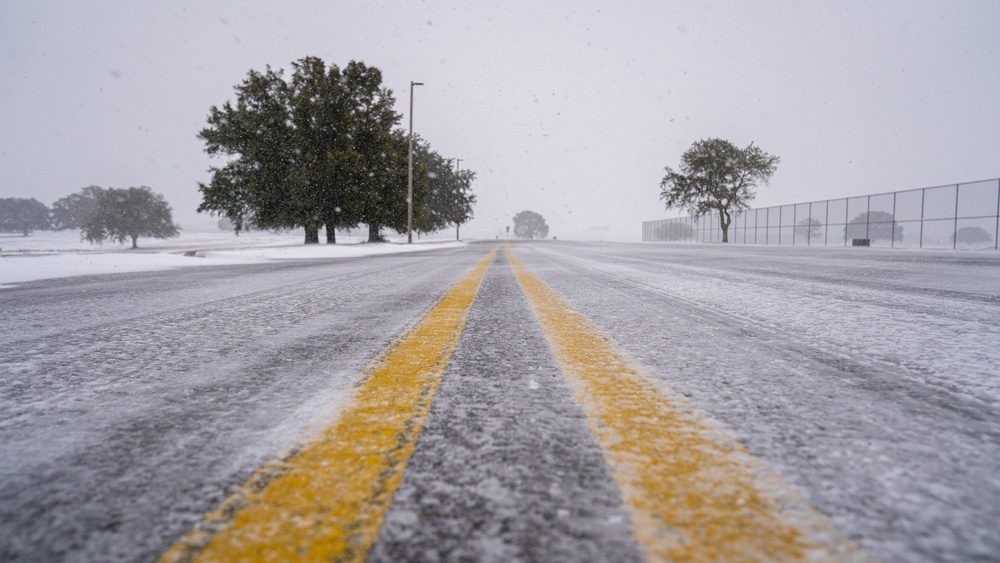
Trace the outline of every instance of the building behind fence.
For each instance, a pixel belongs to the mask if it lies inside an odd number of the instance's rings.
[[[910,248],[942,248],[997,249],[1000,236],[1000,178],[976,182],[748,210],[734,215],[729,231],[729,242],[751,244],[814,246],[851,246],[857,240],[872,246]],[[643,222],[642,241],[701,242],[721,242],[722,234],[718,214],[696,217],[684,217]]]

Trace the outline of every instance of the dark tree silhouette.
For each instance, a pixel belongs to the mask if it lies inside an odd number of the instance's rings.
[[[13,232],[22,233],[24,237],[36,230],[46,230],[50,228],[49,208],[35,199],[19,198],[0,198],[0,232]]]
[[[141,236],[153,237],[162,239],[179,236],[179,228],[172,220],[170,207],[161,195],[153,192],[149,187],[135,187],[126,189],[105,189],[98,197],[98,206],[96,211],[88,218],[83,227],[83,237],[93,243],[102,243],[106,240],[111,240],[121,243],[131,239],[132,249],[137,248],[137,239]]]
[[[666,173],[661,182],[661,196],[667,208],[687,208],[696,218],[716,211],[719,215],[722,232],[722,242],[728,242],[728,230],[731,223],[731,213],[747,209],[755,194],[753,190],[758,183],[766,184],[775,171],[779,158],[768,154],[752,144],[742,149],[725,140],[714,138],[709,138],[694,143],[681,157],[680,171],[676,172],[669,167],[665,167]]]
[[[960,228],[951,237],[952,242],[961,245],[984,245],[993,243],[993,237],[989,232],[982,228],[969,226]]]
[[[822,222],[814,218],[809,218],[798,222],[795,228],[795,234],[808,240],[817,239],[822,236]]]
[[[892,240],[899,242],[903,240],[903,227],[896,225],[893,214],[885,211],[874,211],[870,212],[862,212],[851,220],[845,228],[847,239]]]
[[[513,218],[514,224],[514,233],[516,237],[530,239],[547,237],[549,229],[543,217],[539,214],[532,211],[525,210],[516,214]]]

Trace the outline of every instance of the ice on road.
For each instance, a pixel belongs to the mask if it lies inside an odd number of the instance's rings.
[[[992,560],[1000,553],[994,522],[1000,521],[1000,260],[992,253],[564,243],[510,243],[523,264],[671,388],[724,427],[871,556],[887,561]],[[150,560],[172,545],[263,463],[298,447],[350,401],[352,378],[493,246],[491,242],[402,255],[283,261],[23,282],[0,292],[0,560]],[[607,557],[624,560],[641,558],[617,491],[505,262],[498,259],[488,272],[437,395],[424,430],[371,555],[377,559],[453,557],[529,559]]]

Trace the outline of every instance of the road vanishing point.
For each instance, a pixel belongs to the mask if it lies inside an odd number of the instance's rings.
[[[0,561],[983,561],[1000,559],[1000,258],[996,253],[512,241],[488,241],[455,248],[353,259],[303,260],[38,281],[0,290]]]

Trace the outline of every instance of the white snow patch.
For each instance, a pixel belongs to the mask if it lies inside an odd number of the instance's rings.
[[[76,231],[36,233],[29,237],[0,236],[0,289],[9,288],[15,284],[38,280],[87,275],[129,273],[164,270],[182,267],[262,263],[273,260],[298,260],[344,258],[460,247],[465,244],[451,240],[425,239],[408,245],[403,238],[380,244],[366,244],[361,237],[338,236],[338,244],[303,245],[303,235],[294,233],[244,233],[239,236],[225,232],[185,232],[180,237],[166,240],[140,239],[139,249],[131,249],[124,245],[111,244],[98,246],[80,241]]]

